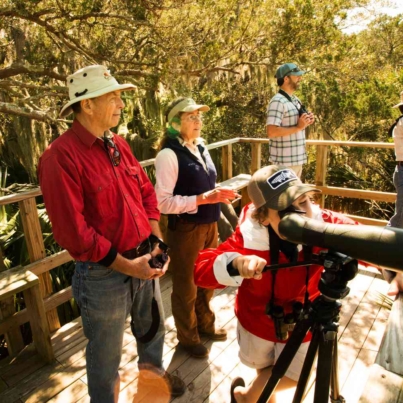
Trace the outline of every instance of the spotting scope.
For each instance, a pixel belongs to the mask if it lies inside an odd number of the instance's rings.
[[[328,248],[381,268],[396,271],[403,271],[403,230],[391,227],[382,227],[363,225],[331,224],[308,218],[298,213],[291,212],[284,215],[279,224],[279,231],[282,237],[291,242],[295,243]]]

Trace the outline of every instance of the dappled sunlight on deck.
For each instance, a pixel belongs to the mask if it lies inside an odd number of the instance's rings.
[[[82,331],[81,321],[80,317],[52,334],[52,343],[56,359],[53,364],[46,364],[36,353],[32,346],[28,346],[17,358],[0,361],[0,399],[1,403],[24,402],[89,402],[86,383],[85,348],[87,343]],[[175,349],[177,343],[176,334],[170,306],[171,281],[169,273],[161,282],[162,296],[164,303],[166,317],[165,321],[167,330],[164,349],[164,364],[168,371],[180,376],[187,384],[187,392],[173,402],[229,402],[229,391],[231,380],[240,375],[249,383],[255,376],[255,371],[246,367],[239,362],[236,335],[236,319],[234,315],[234,301],[236,289],[230,287],[216,291],[212,304],[216,312],[218,326],[226,328],[229,338],[222,342],[213,342],[205,338],[201,340],[211,351],[208,359],[195,359],[179,348]],[[382,308],[382,294],[386,294],[388,285],[373,269],[363,269],[349,285],[352,291],[343,301],[339,332],[339,372],[341,391],[348,403],[358,402],[381,342],[389,312],[387,303]],[[167,397],[162,388],[158,388],[158,394],[151,396],[149,391],[138,390],[137,385],[138,372],[136,342],[131,332],[128,320],[124,336],[124,345],[120,370],[121,384],[120,402],[168,402]],[[305,401],[313,402],[313,387]]]

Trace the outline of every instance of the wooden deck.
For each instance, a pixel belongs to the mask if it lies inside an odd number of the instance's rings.
[[[81,320],[77,319],[61,328],[52,335],[56,361],[50,365],[45,364],[32,347],[28,346],[17,358],[0,361],[0,403],[25,402],[89,402],[86,385],[85,352],[86,341],[82,331]],[[209,359],[202,360],[189,357],[185,352],[175,349],[177,342],[170,301],[171,279],[168,273],[161,281],[161,289],[165,310],[167,334],[165,339],[164,360],[165,368],[181,377],[187,383],[187,391],[182,397],[172,400],[176,403],[183,402],[229,402],[229,389],[232,378],[241,375],[247,382],[253,379],[255,372],[239,363],[236,336],[236,318],[234,317],[233,306],[236,289],[229,287],[223,290],[217,290],[213,303],[219,325],[228,331],[228,339],[224,342],[203,341],[211,350]],[[342,316],[339,331],[339,375],[341,391],[347,403],[357,403],[368,377],[370,366],[374,361],[386,326],[389,310],[380,305],[381,293],[386,294],[389,285],[374,270],[362,269],[354,280],[349,283],[351,290],[350,295],[343,300]],[[120,402],[167,402],[166,395],[162,394],[159,398],[148,396],[139,396],[137,389],[137,366],[136,343],[128,324],[124,338],[124,349],[120,368],[121,384]],[[312,402],[312,392],[305,401]]]

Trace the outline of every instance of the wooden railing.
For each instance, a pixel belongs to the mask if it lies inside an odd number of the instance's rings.
[[[56,309],[60,305],[66,302],[72,298],[71,286],[53,294],[49,271],[63,264],[72,260],[68,252],[64,251],[46,257],[43,236],[41,232],[35,198],[41,195],[41,190],[38,188],[33,190],[8,196],[0,197],[0,206],[18,202],[20,209],[23,227],[31,263],[24,268],[39,276],[42,296],[50,332],[60,327]],[[393,144],[387,143],[370,143],[335,141],[307,140],[307,145],[316,147],[316,166],[315,183],[322,191],[324,195],[334,195],[362,199],[369,199],[387,202],[394,202],[397,194],[343,188],[331,187],[326,185],[328,147],[336,147],[340,146],[351,147],[393,148]],[[233,160],[232,145],[239,143],[249,143],[251,147],[250,175],[261,167],[261,150],[262,144],[268,143],[269,139],[239,138],[222,141],[208,145],[207,149],[221,148],[222,164],[221,180],[225,180],[233,177]],[[22,340],[18,326],[31,320],[26,309],[16,313],[13,309],[14,303],[12,298],[2,302],[0,310],[0,334],[5,334],[10,354],[14,355],[23,348]],[[386,221],[353,216],[358,220],[366,224],[379,225],[385,225]],[[143,167],[153,166],[154,158],[140,162]]]

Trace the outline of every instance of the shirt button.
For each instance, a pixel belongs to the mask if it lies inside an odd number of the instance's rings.
[[[133,215],[136,217],[139,215],[136,213]]]
[[[120,176],[118,173],[117,175],[116,175],[118,179]]]

